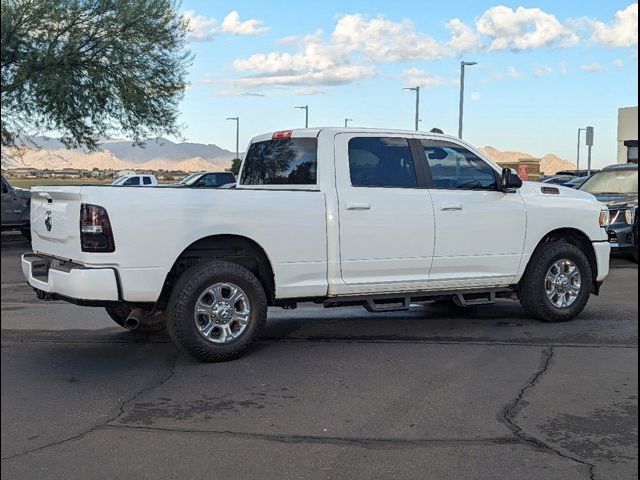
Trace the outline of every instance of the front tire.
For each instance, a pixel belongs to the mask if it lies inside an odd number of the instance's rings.
[[[267,311],[267,301],[263,287],[254,274],[240,265],[223,261],[208,261],[193,266],[180,277],[173,289],[167,310],[167,330],[174,342],[196,359],[206,362],[219,362],[239,358],[258,337],[266,321]]]
[[[532,257],[520,285],[520,302],[526,313],[535,318],[548,322],[559,322],[570,321],[583,311],[592,292],[592,272],[590,264],[584,252],[575,246],[564,242],[558,242],[542,246]]]

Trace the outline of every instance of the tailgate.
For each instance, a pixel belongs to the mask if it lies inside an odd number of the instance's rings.
[[[30,215],[33,251],[66,259],[78,259],[81,254],[80,237],[81,186],[44,186],[42,187],[33,187],[31,191],[31,211]]]

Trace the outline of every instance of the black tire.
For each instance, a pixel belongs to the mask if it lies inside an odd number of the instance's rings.
[[[221,362],[239,358],[258,337],[266,322],[267,310],[267,299],[262,285],[253,273],[238,264],[222,261],[207,261],[195,265],[182,274],[173,288],[167,310],[167,330],[173,341],[190,355],[203,362]],[[241,288],[248,298],[250,306],[249,318],[246,327],[239,337],[226,343],[214,343],[205,339],[196,326],[194,315],[195,304],[202,293],[212,284],[230,282]]]
[[[536,251],[530,260],[524,276],[520,284],[520,302],[526,313],[535,318],[548,322],[563,322],[572,320],[583,311],[592,292],[593,286],[593,279],[592,270],[588,259],[584,252],[575,246],[564,242],[558,242],[543,246]],[[580,271],[582,283],[581,289],[572,305],[562,308],[555,306],[547,297],[545,289],[545,280],[548,271],[555,262],[564,259],[572,261]]]
[[[150,332],[162,330],[166,328],[166,316],[164,312],[158,312],[153,315],[145,315],[142,322],[140,324],[134,331],[139,332]],[[114,306],[110,307],[106,307],[105,309],[110,318],[118,325],[124,328],[124,324],[131,310],[130,308],[123,306]]]
[[[21,228],[20,231],[22,235],[26,240],[31,241],[31,232],[30,227],[24,227],[26,228]]]

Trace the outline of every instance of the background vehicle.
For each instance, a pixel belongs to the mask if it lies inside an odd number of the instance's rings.
[[[592,194],[609,208],[611,219],[608,234],[614,252],[626,253],[631,254],[636,262],[638,261],[638,218],[637,214],[638,202],[638,165],[630,164],[614,165],[607,167],[593,176],[580,187],[581,190]]]
[[[564,171],[559,171],[555,174],[558,176],[562,176],[583,177],[588,177],[589,175],[589,171],[587,170],[562,170]],[[592,168],[591,172],[591,176],[592,175],[598,172],[600,170],[593,170]]]
[[[30,219],[30,191],[12,186],[2,174],[1,181],[1,225],[2,231],[9,230],[20,230],[25,237],[29,239],[31,234],[29,225]]]
[[[541,183],[559,185],[564,185],[569,182],[573,180],[575,177],[567,175],[556,175],[543,180],[544,181]]]
[[[180,181],[178,185],[182,185],[197,188],[227,188],[235,183],[236,179],[234,174],[230,172],[199,172],[197,173],[192,173]]]
[[[562,185],[570,188],[577,189],[589,179],[591,177],[585,176],[578,176],[580,177],[576,177],[569,181]]]
[[[605,229],[608,211],[591,194],[534,183],[523,183],[513,171],[501,169],[459,138],[433,133],[376,129],[320,128],[270,133],[253,138],[234,190],[171,187],[121,190],[97,186],[35,187],[32,192],[32,225],[34,254],[24,254],[22,264],[24,275],[42,298],[59,298],[85,305],[104,306],[117,323],[128,328],[161,328],[165,320],[170,337],[190,354],[206,362],[238,358],[257,337],[266,320],[267,306],[294,307],[303,300],[328,306],[361,305],[373,312],[408,309],[412,302],[443,300],[462,306],[493,303],[497,297],[518,298],[528,315],[550,322],[567,321],[579,314],[608,274],[610,247]]]
[[[127,186],[157,186],[158,184],[157,178],[153,175],[143,174],[135,174],[133,175],[127,175],[120,177],[110,184],[112,185]]]

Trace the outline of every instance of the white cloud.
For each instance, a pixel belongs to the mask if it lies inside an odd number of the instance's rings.
[[[594,63],[585,65],[581,65],[580,68],[582,70],[591,73],[597,73],[602,71],[605,69],[599,63],[595,62]]]
[[[452,37],[451,40],[446,43],[446,48],[449,54],[460,54],[472,51],[476,49],[479,43],[479,39],[473,28],[456,18],[454,18],[446,23],[446,27],[450,32]]]
[[[402,72],[401,75],[405,80],[405,87],[412,87],[419,86],[423,88],[428,88],[441,86],[453,83],[440,76],[428,74],[427,72],[417,68],[411,68]]]
[[[478,92],[473,92],[470,97],[472,101],[479,101],[481,98],[481,94]]]
[[[622,68],[624,67],[624,63],[622,59],[618,58],[612,61],[612,65],[616,68]]]
[[[343,48],[361,52],[372,61],[381,62],[388,62],[410,60],[425,60],[441,58],[444,52],[441,44],[433,38],[427,35],[417,33],[413,23],[406,19],[401,22],[393,22],[381,16],[371,19],[362,14],[349,14],[339,18],[332,35],[333,41],[337,44],[342,44]]]
[[[491,42],[487,45],[488,50],[525,50],[550,46],[558,44],[565,46],[575,45],[579,40],[578,36],[566,26],[560,23],[556,17],[538,8],[529,8],[519,7],[514,10],[504,6],[496,6],[485,11],[476,23],[478,32],[488,37]]]
[[[185,12],[183,16],[188,22],[188,26],[187,39],[193,41],[202,41],[211,39],[217,32],[215,27],[216,21],[215,19],[205,17],[201,15],[196,15],[193,9]]]
[[[187,40],[194,41],[205,41],[210,40],[216,36],[221,34],[234,35],[259,35],[267,31],[270,27],[262,26],[263,22],[261,20],[251,19],[242,22],[237,11],[230,12],[224,19],[220,27],[216,27],[217,21],[213,18],[208,18],[202,15],[198,15],[192,10],[184,12],[183,16],[188,22]]]
[[[221,25],[221,32],[233,35],[259,35],[266,32],[270,27],[262,26],[263,22],[261,20],[251,19],[241,22],[239,13],[236,11],[231,11],[224,19]]]
[[[509,66],[507,69],[507,75],[511,78],[518,78],[522,76],[523,74],[514,67],[513,66]]]
[[[533,75],[536,77],[541,77],[545,75],[551,74],[553,72],[553,68],[547,65],[540,65],[535,67],[533,71]]]
[[[593,40],[608,47],[629,47],[638,45],[638,3],[628,5],[624,10],[620,10],[616,12],[614,21],[606,25],[603,21],[591,20],[589,22]]]

